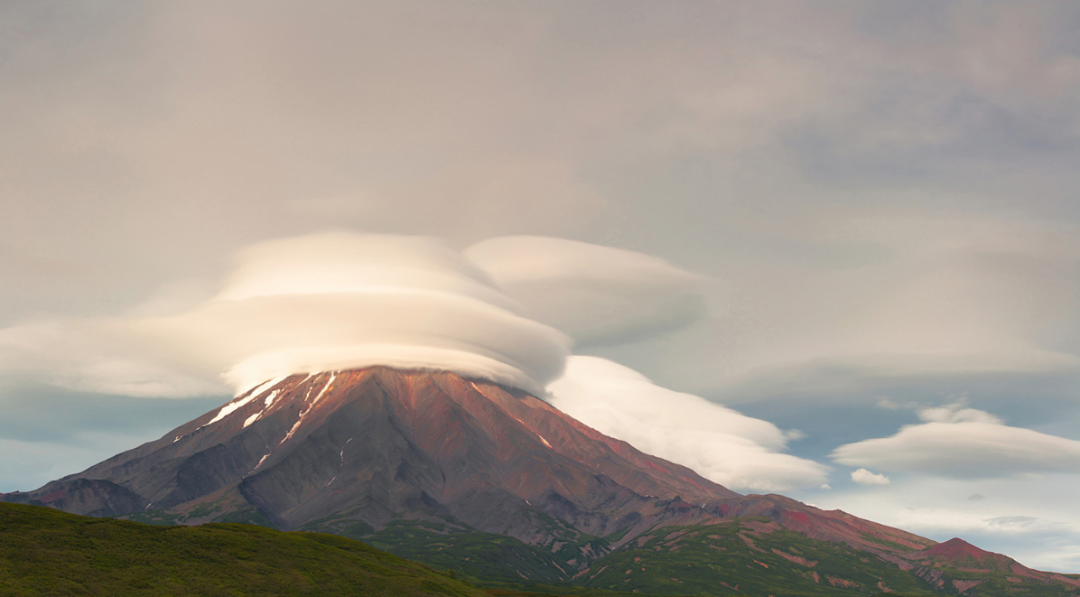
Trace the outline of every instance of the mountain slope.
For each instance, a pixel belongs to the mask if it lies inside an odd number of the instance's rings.
[[[914,572],[929,582],[933,587],[942,590],[981,595],[989,597],[1016,594],[1018,588],[1025,594],[1053,594],[1052,587],[1063,587],[1063,594],[1080,595],[1080,575],[1064,575],[1033,570],[1004,555],[985,551],[958,538],[954,538],[910,555],[916,566]]]
[[[951,551],[937,552],[934,541],[837,511],[824,511],[778,495],[739,495],[683,467],[643,453],[624,442],[602,435],[529,394],[446,372],[407,371],[379,367],[274,379],[156,440],[28,493],[0,494],[0,501],[45,505],[70,512],[158,523],[248,522],[285,530],[317,531],[359,538],[380,548],[438,566],[453,567],[476,578],[504,582],[569,582],[627,590],[638,576],[630,566],[617,581],[609,577],[629,553],[648,570],[685,578],[682,558],[692,547],[667,548],[665,529],[679,527],[695,540],[692,548],[722,552],[728,564],[705,575],[693,591],[720,595],[737,593],[733,586],[753,582],[772,558],[771,571],[791,568],[786,583],[771,594],[817,594],[827,582],[832,593],[860,594],[871,590],[919,588],[978,595],[996,584],[956,574],[961,565]],[[753,535],[776,545],[799,542],[803,551],[833,555],[819,560],[822,571],[834,565],[849,572],[824,575],[782,555],[753,547]],[[1047,595],[1074,595],[1072,577],[1033,572],[1011,588],[1030,594],[1032,587],[1054,587]],[[715,530],[735,521],[738,541],[714,543]],[[666,592],[689,588],[674,581],[645,590]]]
[[[248,525],[209,525],[198,527],[157,527],[130,522],[89,518],[26,505],[0,504],[0,593],[7,595],[96,595],[114,597],[129,595],[162,595],[243,596],[288,595],[436,596],[481,597],[481,591],[420,565],[340,537],[314,534],[289,534]]]
[[[5,500],[49,505],[76,513],[119,516],[162,510],[196,523],[199,504],[211,504],[214,513],[250,513],[250,517],[289,531],[338,513],[335,529],[359,522],[379,529],[398,516],[439,520],[447,517],[478,530],[512,536],[528,543],[572,539],[582,534],[605,535],[631,527],[643,529],[664,521],[688,523],[709,518],[704,510],[683,508],[676,496],[704,505],[739,496],[685,468],[639,452],[624,442],[603,436],[530,395],[440,372],[407,372],[377,368],[291,377],[266,384],[154,441],[28,494],[9,494]]]

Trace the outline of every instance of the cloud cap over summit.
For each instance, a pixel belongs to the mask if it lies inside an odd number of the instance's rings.
[[[239,391],[282,375],[378,365],[411,368],[443,369],[540,393],[545,383],[561,374],[570,339],[554,329],[516,314],[513,302],[488,283],[483,274],[459,255],[429,238],[332,232],[260,243],[239,253],[237,268],[219,295],[179,315],[126,321],[122,327],[168,357],[174,357],[208,371],[224,371],[227,380]]]

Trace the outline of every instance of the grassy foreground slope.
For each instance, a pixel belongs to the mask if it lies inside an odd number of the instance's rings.
[[[237,524],[211,524],[198,527],[160,527],[125,521],[77,516],[42,507],[0,503],[0,596],[130,595],[231,597],[285,595],[356,596],[443,596],[482,597],[481,591],[428,568],[343,537],[310,533],[286,533],[256,526]]]
[[[453,569],[460,576],[479,586],[518,585],[522,583],[556,583],[569,580],[576,570],[548,546],[529,545],[509,536],[480,532],[446,516],[444,522],[399,519],[390,521],[385,527],[377,531],[368,525],[351,520],[346,517],[331,516],[305,525],[298,530],[341,535],[359,540],[376,548],[413,561],[418,561],[437,569]]]

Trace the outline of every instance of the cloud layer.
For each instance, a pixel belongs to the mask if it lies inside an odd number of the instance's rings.
[[[246,249],[237,256],[237,268],[219,295],[183,313],[165,317],[135,319],[117,323],[118,333],[137,340],[157,355],[206,372],[225,372],[225,377],[238,391],[280,375],[376,365],[443,369],[487,379],[539,393],[545,383],[561,374],[570,339],[552,328],[518,315],[514,303],[489,284],[483,274],[457,253],[432,240],[415,237],[360,235],[336,232],[265,242]]]
[[[1006,477],[1024,474],[1053,472],[1080,473],[1080,441],[1054,436],[1023,428],[1007,426],[991,414],[957,404],[943,407],[924,409],[919,413],[924,423],[904,427],[892,437],[871,439],[840,446],[831,454],[834,460],[844,465],[874,468],[889,471],[911,472],[967,479]]]
[[[551,237],[515,236],[493,238],[473,245],[464,251],[465,256],[484,269],[501,289],[520,304],[528,316],[566,332],[580,344],[605,344],[631,341],[690,324],[704,315],[703,278],[680,269],[659,258],[625,250]]]
[[[9,372],[18,371],[68,387],[143,396],[177,396],[215,392],[219,374],[238,391],[279,375],[375,365],[445,369],[518,387],[540,395],[546,383],[559,376],[572,343],[616,342],[646,337],[687,324],[703,314],[702,278],[648,255],[569,240],[540,237],[502,237],[479,243],[460,253],[426,237],[330,232],[259,242],[238,251],[220,292],[186,307],[170,307],[171,300],[155,299],[124,316],[48,321],[0,329],[0,347]]]
[[[610,361],[596,357],[574,356],[568,360],[565,375],[548,386],[550,402],[564,412],[601,432],[628,442],[641,450],[687,466],[708,478],[731,488],[761,491],[779,491],[798,486],[819,485],[826,481],[827,468],[817,463],[782,453],[788,441],[784,432],[769,422],[749,417],[696,396],[659,387],[639,373]]]
[[[172,359],[164,359],[141,349],[131,338],[117,333],[122,320],[110,319],[79,320],[73,319],[27,322],[0,330],[0,372],[4,377],[5,385],[38,382],[73,390],[149,398],[171,398],[223,394],[229,390],[216,373],[193,371]]]

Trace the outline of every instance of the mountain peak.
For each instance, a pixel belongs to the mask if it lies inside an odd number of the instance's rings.
[[[955,537],[944,542],[942,542],[924,551],[925,556],[953,559],[963,557],[970,557],[980,560],[988,556],[997,555],[977,547],[967,542],[960,538]]]
[[[740,496],[686,468],[649,455],[584,425],[524,391],[444,371],[375,367],[295,375],[264,383],[157,440],[106,461],[78,475],[56,481],[24,497],[37,500],[61,490],[73,493],[79,478],[110,484],[95,488],[95,514],[118,516],[153,510],[191,510],[204,503],[223,510],[246,510],[284,529],[295,529],[329,516],[340,516],[340,525],[362,523],[378,529],[396,517],[439,519],[449,517],[475,529],[509,535],[531,543],[546,537],[608,534],[642,528],[673,518],[693,522],[711,517],[701,506]],[[671,501],[678,496],[697,506],[689,509]],[[115,501],[98,495],[115,485]],[[551,516],[567,524],[551,528]]]
[[[587,426],[525,391],[446,371],[374,367],[295,375],[269,380],[158,439],[31,492],[0,495],[1,500],[47,506],[74,513],[159,523],[250,522],[287,530],[317,531],[382,541],[388,550],[423,545],[428,562],[485,549],[485,557],[511,561],[502,578],[571,580],[589,571],[589,582],[606,582],[604,556],[642,558],[680,550],[680,537],[698,537],[705,558],[740,557],[751,567],[798,566],[792,581],[810,587],[863,591],[875,583],[819,575],[825,569],[801,570],[842,552],[849,562],[867,562],[868,556],[918,576],[896,582],[944,584],[942,569],[981,574],[996,570],[1017,578],[1068,584],[1072,579],[1040,573],[954,538],[941,544],[839,511],[824,511],[780,495],[740,495],[681,466],[647,454]],[[614,588],[627,588],[631,572],[652,569],[635,561],[617,570]],[[676,578],[686,570],[673,570],[662,578]]]
[[[933,562],[965,570],[1009,572],[1023,576],[1030,576],[1042,574],[1023,566],[1008,556],[984,550],[962,539],[955,537],[949,540],[935,545],[917,554],[916,559],[926,562]]]

